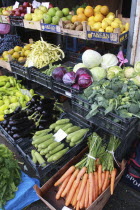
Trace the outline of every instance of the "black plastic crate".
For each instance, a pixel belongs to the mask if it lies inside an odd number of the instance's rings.
[[[12,25],[13,26],[17,26],[24,27],[24,25],[23,21],[24,17],[16,16],[9,16],[11,26]]]
[[[16,61],[10,61],[11,68],[13,73],[14,73],[23,77],[30,80],[30,76],[31,78],[30,73],[30,68],[24,67],[24,63],[19,63]]]
[[[135,117],[129,118],[123,118],[111,112],[106,115],[104,114],[102,109],[100,109],[100,113],[98,113],[94,116],[89,119],[88,121],[89,121],[98,127],[99,127],[108,132],[122,139],[127,138],[132,132],[135,126],[136,127],[137,127],[139,122],[139,119]],[[72,112],[79,116],[83,117],[84,119],[91,109],[91,104],[87,103],[89,102],[83,99],[78,96],[74,95],[72,98],[71,102],[72,104]]]
[[[14,139],[6,132],[4,128],[0,125],[0,131],[6,138],[7,142],[8,142],[13,145],[15,145]]]
[[[32,145],[30,140],[26,141],[20,139],[17,141],[16,142],[16,146],[18,150],[24,159],[33,169],[38,177],[41,179],[48,174],[51,170],[62,167],[68,161],[80,152],[86,145],[87,141],[86,142],[86,137],[91,134],[91,129],[84,137],[82,142],[75,146],[70,148],[70,150],[59,160],[55,162],[49,163],[44,167],[41,167],[41,165],[38,165],[33,162],[31,158],[31,150],[34,149],[36,150],[36,148]],[[78,118],[73,115],[74,114],[67,113],[63,113],[60,118],[68,118],[76,125],[78,125],[82,127],[89,127],[90,129],[90,123],[86,121],[82,121]],[[69,144],[65,142],[66,148]]]
[[[52,81],[51,77],[47,76],[47,75],[40,72],[36,70],[32,70],[34,69],[30,70],[31,80],[37,83],[46,87],[50,89],[52,89]]]

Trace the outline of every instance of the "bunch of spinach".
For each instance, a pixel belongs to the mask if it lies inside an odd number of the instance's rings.
[[[20,172],[20,168],[19,168],[17,160],[14,159],[14,155],[13,154],[5,145],[1,144],[0,145],[0,208],[3,208],[7,201],[13,199],[18,188],[16,187],[19,185],[21,176]]]
[[[86,115],[87,120],[98,113],[107,114],[110,112],[112,112],[123,118],[130,118],[133,116],[140,118],[140,87],[139,87],[132,82],[134,81],[128,80],[124,80],[119,78],[115,78],[110,81],[105,79],[98,82],[93,82],[93,84],[86,89],[85,89],[84,93],[79,96],[87,100],[91,105],[91,109],[87,116]]]

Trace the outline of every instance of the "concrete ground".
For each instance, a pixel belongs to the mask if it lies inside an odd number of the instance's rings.
[[[112,196],[111,197],[108,202],[103,209],[104,210],[139,210],[140,208],[140,192],[138,192],[124,184],[121,180],[120,182],[116,188],[115,191],[114,195]],[[27,210],[46,210],[48,209],[43,202],[39,200],[39,201],[36,202],[25,208]],[[2,134],[0,136],[0,143],[4,143],[6,145],[14,152],[16,156],[19,161],[20,162],[24,163],[24,161],[20,156],[16,149],[10,144],[8,143]],[[24,172],[28,174],[32,177],[34,177],[34,173],[30,166],[26,165],[27,167],[28,171],[26,171]],[[22,171],[23,169],[24,171],[25,165],[23,164],[21,164]]]

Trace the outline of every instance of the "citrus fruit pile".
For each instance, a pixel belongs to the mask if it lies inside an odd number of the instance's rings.
[[[72,17],[71,21],[74,23],[78,21],[83,22],[83,21],[87,21],[89,26],[90,26],[91,31],[107,32],[112,33],[113,33],[116,28],[120,28],[121,33],[125,33],[125,32],[129,31],[129,23],[123,24],[121,20],[118,18],[116,18],[114,13],[109,11],[109,7],[108,6],[104,6],[98,5],[94,8],[91,6],[87,6],[85,9],[83,8],[82,7],[77,9],[76,14],[77,15],[72,16]]]

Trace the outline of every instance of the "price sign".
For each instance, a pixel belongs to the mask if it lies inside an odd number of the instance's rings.
[[[42,5],[46,7],[48,10],[50,2],[43,2]]]
[[[57,142],[60,142],[61,141],[68,136],[67,135],[62,129],[60,129],[57,131],[58,132],[54,134],[55,139],[53,139]]]
[[[16,1],[14,7],[13,5],[13,10],[19,7],[19,2]]]

